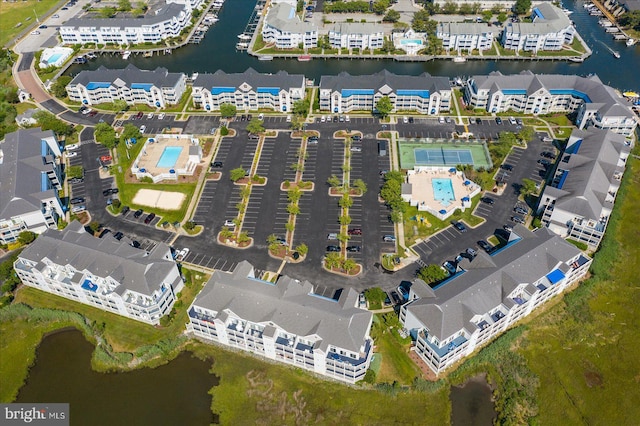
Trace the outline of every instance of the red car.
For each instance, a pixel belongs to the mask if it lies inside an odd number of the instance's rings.
[[[353,228],[355,229],[348,230],[348,235],[362,235],[362,230],[359,228]]]

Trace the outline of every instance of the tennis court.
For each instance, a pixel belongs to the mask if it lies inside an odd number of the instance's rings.
[[[400,165],[402,169],[412,169],[416,166],[449,167],[454,167],[458,165],[472,165],[475,169],[483,168],[488,169],[492,167],[492,164],[488,150],[484,142],[466,142],[426,139],[401,140],[398,143],[400,155]]]

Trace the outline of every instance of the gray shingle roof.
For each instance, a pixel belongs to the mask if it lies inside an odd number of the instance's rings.
[[[5,139],[0,145],[3,157],[0,163],[0,219],[7,219],[40,209],[43,199],[56,197],[56,190],[50,189],[42,192],[42,172],[53,171],[54,165],[45,163],[42,154],[42,140],[48,138],[56,138],[52,131],[42,131],[39,127],[31,129],[22,129],[5,135]]]
[[[541,34],[558,33],[571,26],[571,21],[564,12],[549,2],[544,2],[533,6],[533,8],[538,10],[544,18],[537,18],[532,22],[521,22],[508,24],[505,30],[517,34],[530,34],[534,35]]]
[[[313,286],[307,281],[301,282],[283,275],[275,284],[253,278],[253,266],[246,261],[242,261],[232,273],[215,272],[195,300],[194,305],[220,313],[228,309],[238,317],[256,323],[272,323],[288,332],[301,336],[317,335],[323,340],[319,347],[326,351],[329,344],[352,351],[359,352],[365,341],[372,318],[372,313],[355,307],[358,295],[353,289],[343,291],[338,301],[325,298],[313,294]]]
[[[130,63],[125,69],[109,69],[103,66],[95,70],[86,70],[82,71],[71,81],[70,85],[81,84],[85,86],[90,83],[110,83],[120,88],[124,84],[129,87],[133,84],[152,84],[159,88],[166,87],[174,87],[184,75],[183,73],[171,73],[165,68],[159,67],[152,71],[139,69]]]
[[[364,76],[353,76],[346,72],[342,72],[335,76],[322,76],[320,80],[320,89],[330,89],[333,91],[340,91],[344,89],[372,89],[376,91],[386,85],[395,90],[430,90],[430,92],[442,91],[446,91],[450,90],[449,81],[447,77],[435,77],[425,73],[418,76],[398,75],[392,73],[386,70],[383,70],[375,74]]]
[[[384,32],[383,28],[373,23],[338,23],[330,30],[340,34],[369,35]]]
[[[480,35],[488,33],[492,33],[492,34],[497,32],[494,28],[485,23],[446,22],[442,22],[438,24],[437,33],[440,33],[452,35]]]
[[[479,253],[474,261],[467,264],[467,270],[434,290],[435,298],[416,299],[405,308],[427,327],[430,333],[442,341],[464,328],[472,332],[476,327],[470,321],[474,315],[482,315],[499,306],[505,299],[519,284],[530,283],[542,277],[556,267],[558,262],[566,262],[581,252],[545,227],[533,232],[518,224],[513,230],[521,239],[490,257],[483,252]],[[495,268],[487,267],[487,262],[495,262]]]
[[[186,9],[185,5],[176,3],[169,3],[154,13],[150,13],[141,18],[88,18],[72,18],[65,22],[61,27],[69,27],[73,28],[84,27],[97,27],[95,28],[105,27],[125,29],[125,28],[151,26],[178,16]]]
[[[49,229],[39,236],[36,241],[21,253],[20,257],[36,262],[46,258],[59,265],[70,265],[80,272],[86,270],[99,277],[111,277],[122,285],[115,290],[121,295],[128,289],[141,294],[150,296],[161,287],[163,283],[176,285],[176,282],[166,282],[167,277],[173,274],[177,267],[166,244],[160,243],[150,252],[134,248],[125,242],[117,240],[110,234],[102,238],[96,238],[88,234],[79,222],[74,221],[62,231]]]
[[[230,87],[237,88],[246,83],[254,89],[260,87],[279,88],[283,90],[288,90],[291,88],[300,88],[304,87],[305,77],[301,74],[290,74],[285,71],[280,71],[274,74],[259,73],[252,68],[249,68],[242,73],[229,73],[219,70],[212,74],[200,74],[193,83],[194,87],[203,87],[208,89],[216,87]]]
[[[294,7],[286,3],[278,3],[271,7],[265,19],[265,24],[282,32],[287,32],[300,34],[310,32],[317,31],[316,25],[312,23],[302,22],[295,14],[296,11]]]

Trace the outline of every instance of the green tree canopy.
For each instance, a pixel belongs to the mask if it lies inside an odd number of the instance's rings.
[[[508,18],[506,13],[504,12],[500,12],[497,17],[497,21],[501,23],[501,24],[505,22],[507,19]]]
[[[58,98],[64,98],[67,96],[66,87],[71,81],[73,79],[69,76],[61,76],[51,85],[51,91],[54,96]]]
[[[230,171],[230,179],[234,182],[236,182],[246,176],[246,172],[243,168],[239,167],[241,168],[236,168]]]
[[[531,0],[516,0],[516,1],[513,7],[513,10],[516,14],[521,15],[528,13],[531,7]]]
[[[446,1],[443,7],[441,8],[441,12],[445,14],[453,14],[457,13],[458,9],[458,5],[455,2],[451,1]]]
[[[393,9],[389,9],[383,18],[384,23],[385,22],[391,22],[393,23],[398,22],[401,16],[399,12]]]
[[[246,129],[247,131],[252,134],[259,134],[264,133],[265,129],[263,125],[263,121],[257,118],[254,118],[247,124]]]
[[[138,127],[130,123],[126,123],[124,127],[120,137],[120,141],[124,143],[127,139],[129,139],[133,138],[137,139],[141,137],[141,133]],[[105,124],[103,123],[98,123],[101,124]],[[96,128],[97,130],[97,125]]]
[[[372,8],[373,12],[378,15],[384,15],[386,11],[389,6],[389,0],[377,0],[373,3]]]
[[[16,240],[22,244],[28,244],[32,242],[36,239],[36,235],[34,232],[30,231],[24,231],[20,232]]]
[[[235,116],[237,112],[237,108],[233,104],[227,103],[223,103],[220,107],[220,112],[221,116],[225,118],[229,118]]]
[[[112,7],[104,7],[98,10],[101,17],[106,18],[110,18],[114,16],[116,12],[116,8]]]
[[[305,256],[308,252],[308,247],[306,244],[302,243],[295,247],[295,251],[297,251],[301,256]]]
[[[44,130],[52,130],[55,134],[59,135],[63,135],[67,136],[71,134],[73,130],[72,126],[67,124],[48,111],[41,110],[34,113],[33,117],[37,122],[38,125]]]
[[[484,21],[488,23],[490,22],[493,15],[493,12],[490,10],[486,10],[482,12],[482,17]]]
[[[419,269],[417,274],[418,278],[422,279],[424,282],[428,284],[439,281],[447,277],[447,273],[437,264],[430,264],[429,266],[423,267]]]
[[[132,6],[129,0],[118,0],[118,10],[121,11],[128,11],[132,9]]]
[[[292,109],[294,114],[295,114],[307,117],[309,111],[310,103],[309,99],[305,98],[304,99],[298,100],[294,102],[293,107]]]
[[[106,123],[98,123],[95,128],[94,133],[94,137],[97,142],[103,145],[109,149],[113,148],[117,145],[118,141],[115,131],[112,126]]]
[[[437,26],[437,22],[430,19],[430,14],[428,10],[422,9],[415,13],[412,20],[412,27],[414,31],[418,32],[431,33],[435,33]]]
[[[383,117],[385,117],[389,115],[393,109],[393,105],[390,98],[388,96],[384,96],[380,98],[376,104],[376,111]]]

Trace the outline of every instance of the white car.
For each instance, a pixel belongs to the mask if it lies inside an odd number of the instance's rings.
[[[84,115],[85,115],[89,114],[92,110],[89,108],[82,110],[81,114],[82,113]]]
[[[439,123],[443,124],[444,122],[445,124],[445,119],[444,117],[440,117],[439,119]]]
[[[233,220],[225,220],[224,226],[226,227],[235,228],[235,224]]]
[[[176,260],[184,260],[188,254],[190,250],[189,248],[183,248],[183,249],[177,252],[176,255]]]
[[[292,121],[292,117],[291,115],[287,115],[286,120],[287,123],[290,123]]]
[[[144,134],[144,133],[146,130],[146,125],[141,125],[140,128],[140,132]]]
[[[346,115],[345,117],[345,121],[348,122],[350,122],[350,118],[349,115]]]
[[[408,123],[408,117],[404,116],[406,117],[403,117],[403,123],[406,124]]]
[[[68,151],[70,151],[78,149],[80,146],[80,144],[78,143],[74,144],[70,144],[65,146],[65,149]]]
[[[165,118],[165,113],[161,113],[158,115],[158,119],[161,120]]]
[[[57,14],[55,14],[51,17],[54,18],[59,18],[59,15]]]
[[[70,158],[75,157],[79,154],[76,152],[67,152],[66,156],[68,157],[66,158]]]
[[[154,113],[153,112],[149,112],[151,113],[148,113],[147,117],[148,119],[152,119],[154,117]]]
[[[31,34],[32,35],[39,35],[40,33],[40,31],[34,30],[36,31],[32,31]]]
[[[82,212],[86,210],[86,207],[83,205],[77,205],[72,208],[72,213],[78,213]]]
[[[323,114],[323,116],[321,116],[321,121],[322,123],[326,122],[326,118]]]

